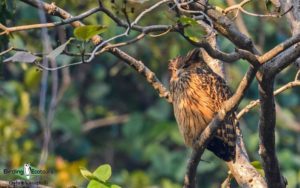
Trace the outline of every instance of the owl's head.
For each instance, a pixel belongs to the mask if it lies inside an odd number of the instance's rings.
[[[180,76],[181,73],[186,72],[196,66],[201,66],[202,64],[206,64],[203,59],[202,56],[202,54],[199,48],[198,48],[191,51],[185,56],[180,56],[174,59],[170,60],[169,65],[168,67],[171,74],[171,79],[175,79]]]

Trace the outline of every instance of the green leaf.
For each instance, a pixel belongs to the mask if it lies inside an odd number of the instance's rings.
[[[184,35],[190,39],[191,40],[195,42],[199,42],[201,40],[201,36],[202,38],[205,34],[206,33],[202,27],[198,25],[199,26],[193,27],[186,27],[184,30]]]
[[[28,52],[16,52],[12,57],[8,58],[3,61],[4,63],[7,62],[11,61],[14,62],[30,63],[32,63],[39,58],[41,58],[36,56]]]
[[[193,31],[187,28],[184,30],[184,35],[186,36],[191,40],[195,42],[199,42],[199,39],[198,39]]]
[[[69,40],[55,49],[49,53],[46,57],[52,59],[54,59],[63,52],[66,47],[70,42],[70,41],[74,39],[70,38]]]
[[[19,105],[18,108],[18,113],[21,117],[25,117],[29,115],[30,111],[30,98],[29,93],[25,92],[26,91],[21,91],[20,94],[20,101],[18,105]]]
[[[95,179],[95,177],[90,171],[83,167],[80,167],[80,171],[83,177],[87,179],[87,180],[91,180]]]
[[[262,176],[265,176],[265,174],[262,166],[260,162],[258,161],[252,161],[251,164]]]
[[[31,92],[32,91],[38,89],[38,87],[40,83],[41,75],[42,77],[41,71],[37,71],[37,68],[36,67],[32,67],[28,69],[25,73],[24,82],[27,88],[29,88]]]
[[[112,188],[121,188],[121,186],[114,184],[113,184],[109,187]]]
[[[109,188],[109,186],[95,180],[91,180],[88,185],[87,188]]]
[[[99,166],[93,173],[93,175],[99,179],[100,180],[104,182],[105,182],[110,178],[112,173],[111,166],[107,164],[106,164]]]
[[[102,33],[106,31],[107,27],[106,26],[96,25],[89,25],[87,26],[83,26],[79,27],[74,30],[74,35],[77,39],[85,41],[87,41],[93,37],[94,36]]]
[[[185,25],[186,24],[193,26],[197,26],[198,25],[197,21],[192,18],[184,16],[180,17],[178,21],[183,24]]]
[[[261,165],[260,161],[253,161],[252,160],[251,165],[257,169],[262,169],[262,165]]]

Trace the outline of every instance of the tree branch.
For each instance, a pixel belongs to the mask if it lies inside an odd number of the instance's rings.
[[[123,60],[129,65],[143,75],[152,86],[155,90],[159,92],[159,96],[162,97],[166,98],[167,101],[171,102],[171,99],[168,91],[151,70],[146,67],[142,61],[139,61],[129,55],[121,50],[117,48],[110,48],[109,52]],[[40,8],[44,10],[49,14],[58,16],[64,19],[72,18],[73,16],[66,11],[52,4],[45,3],[41,1],[37,0],[20,0],[23,2],[33,6],[34,7]],[[96,35],[96,36],[92,37],[92,41],[95,45],[97,44],[102,40],[100,36]],[[69,23],[74,27],[78,27],[84,25],[84,24],[79,21]]]
[[[239,119],[244,115],[250,111],[251,109],[260,104],[260,100],[257,99],[252,101],[237,114],[237,119]],[[274,96],[275,96],[283,92],[288,89],[298,86],[300,86],[300,82],[299,80],[295,80],[295,81],[290,82],[279,88],[274,92]]]
[[[20,26],[12,27],[6,27],[1,24],[0,25],[1,26],[0,28],[4,30],[4,31],[0,33],[0,35],[4,34],[8,34],[12,32],[27,30],[34,29],[47,28],[54,27],[62,25],[69,24],[76,21],[81,20],[99,11],[101,9],[97,7],[87,11],[77,16],[66,19],[61,21],[50,23],[35,24],[29,25]]]
[[[294,48],[291,48],[285,51],[284,55],[280,56],[269,62],[264,65],[262,71],[262,77],[259,81],[259,93],[260,97],[261,109],[259,125],[259,134],[260,138],[259,153],[263,161],[263,167],[266,175],[266,179],[269,187],[278,187],[282,188],[286,186],[287,182],[281,174],[279,165],[278,160],[276,155],[275,140],[276,113],[275,107],[274,96],[273,92],[274,90],[274,80],[276,75],[282,70],[289,65],[299,57],[300,53],[300,49],[299,45]]]
[[[269,187],[283,188],[286,184],[284,179],[281,174],[279,165],[278,160],[276,156],[275,141],[275,133],[276,115],[274,99],[273,91],[274,83],[274,77],[268,78],[263,77],[262,82],[259,83],[259,92],[261,104],[261,110],[259,124],[259,138],[260,136],[259,153],[263,162],[263,166],[268,186]]]
[[[127,122],[129,118],[129,116],[128,114],[124,114],[124,115],[113,116],[99,119],[97,120],[87,121],[89,122],[84,123],[83,127],[83,131],[86,132],[88,132],[92,130],[93,129],[108,126],[114,124],[118,124]]]

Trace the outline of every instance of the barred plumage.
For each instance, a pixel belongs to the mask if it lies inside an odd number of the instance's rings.
[[[171,73],[170,86],[170,90],[173,100],[174,113],[181,133],[187,146],[192,146],[193,142],[202,132],[208,125],[216,113],[220,109],[223,102],[230,98],[232,94],[224,79],[212,71],[210,67],[206,64],[202,58],[200,50],[197,49],[192,51],[185,57],[179,57],[170,61],[169,66]],[[210,150],[217,156],[226,161],[232,160],[235,155],[235,147],[236,137],[234,123],[235,116],[233,112],[221,127],[217,129],[217,132],[206,148]]]

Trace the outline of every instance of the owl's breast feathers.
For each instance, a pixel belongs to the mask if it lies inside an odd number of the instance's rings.
[[[181,70],[181,75],[175,75],[179,77],[170,81],[170,89],[173,100],[174,114],[179,127],[180,131],[184,138],[186,145],[192,146],[194,139],[196,139],[208,125],[215,115],[220,109],[224,101],[230,98],[232,94],[229,88],[224,80],[210,69],[208,67],[195,64],[184,70]],[[225,122],[221,127],[217,129],[217,133],[207,146],[207,149],[211,150],[219,157],[227,161],[233,159],[235,155],[235,145],[236,137],[234,123],[234,114],[231,114],[225,121]]]

